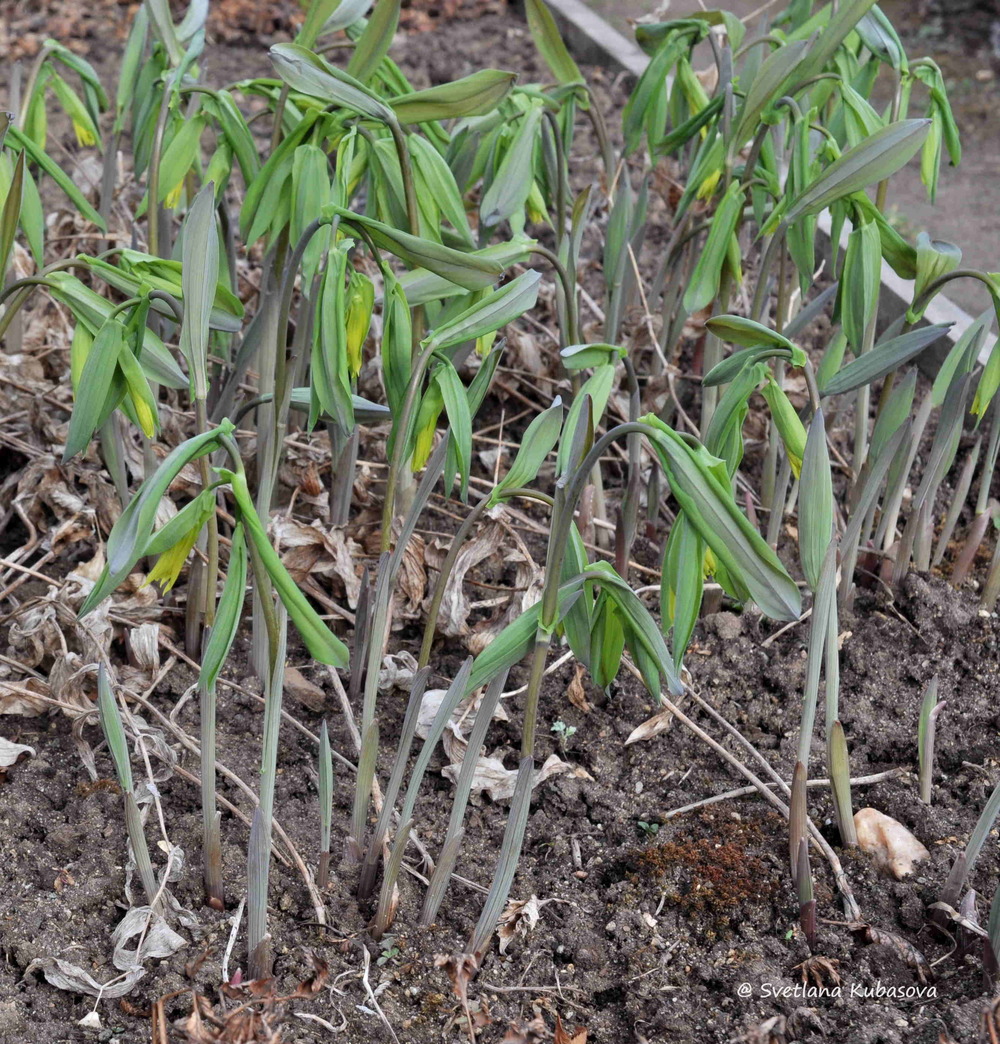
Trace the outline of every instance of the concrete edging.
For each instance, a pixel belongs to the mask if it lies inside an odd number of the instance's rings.
[[[604,66],[638,78],[646,68],[649,58],[641,49],[580,0],[546,0],[569,48],[580,61]],[[938,294],[925,311],[925,322],[932,324],[953,324],[943,338],[951,347],[974,321],[972,316],[948,298]],[[901,279],[883,260],[881,276],[882,290],[879,309],[891,310],[890,319],[894,319],[908,308],[913,296],[913,281]],[[818,218],[818,231],[824,239],[824,246],[828,251],[832,226],[830,211],[823,211]],[[845,246],[850,227],[845,223],[840,245]],[[984,345],[979,361],[985,362],[989,352],[989,345]],[[941,340],[934,342],[940,349],[932,355],[943,357]]]

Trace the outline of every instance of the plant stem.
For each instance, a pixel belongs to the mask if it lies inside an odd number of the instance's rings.
[[[382,516],[381,552],[389,551],[392,546],[392,526],[395,516],[395,501],[401,473],[405,462],[409,439],[409,431],[423,378],[434,352],[433,343],[423,349],[413,367],[407,388],[402,411],[395,432],[395,438],[387,477]]]

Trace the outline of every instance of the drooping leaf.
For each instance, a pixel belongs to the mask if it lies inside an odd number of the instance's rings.
[[[574,84],[584,82],[578,66],[570,54],[560,34],[550,10],[543,0],[526,0],[525,9],[529,30],[539,53],[557,81],[562,84]]]
[[[845,152],[827,168],[791,202],[782,219],[787,225],[805,215],[818,213],[837,200],[886,179],[902,167],[918,150],[929,130],[930,121],[925,119],[914,119],[895,122],[881,129],[859,144]]]
[[[272,545],[254,507],[244,474],[220,471],[230,482],[247,534],[264,566],[281,601],[312,656],[324,664],[347,668],[350,658],[347,648],[329,629],[310,604],[279,558]]]
[[[71,416],[63,460],[67,461],[74,456],[85,451],[94,432],[102,421],[105,403],[118,367],[119,354],[125,345],[125,328],[117,318],[111,318],[102,325],[93,342],[82,370],[76,391],[74,406]]]
[[[877,380],[908,362],[931,344],[938,340],[950,327],[950,323],[927,326],[902,334],[876,346],[870,351],[852,360],[822,388],[822,395],[826,396],[848,392]]]
[[[270,56],[280,76],[293,90],[351,110],[365,116],[387,123],[394,121],[393,112],[385,102],[358,78],[332,65],[313,52],[296,44],[278,44],[271,47]]]
[[[498,289],[491,290],[478,302],[434,330],[426,342],[433,345],[437,351],[493,333],[535,306],[541,276],[538,271],[528,270]]]
[[[797,619],[800,613],[800,598],[798,590],[773,551],[764,541],[735,504],[728,481],[724,484],[703,451],[695,451],[675,432],[652,414],[641,419],[651,428],[651,441],[666,471],[672,492],[683,510],[731,578],[744,588],[766,615],[779,620]]]
[[[389,104],[398,121],[403,124],[413,124],[483,115],[492,112],[509,94],[517,78],[516,73],[487,69],[455,81],[390,99]]]

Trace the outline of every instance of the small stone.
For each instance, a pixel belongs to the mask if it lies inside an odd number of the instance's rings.
[[[873,856],[876,865],[892,874],[898,880],[912,874],[913,864],[929,857],[929,851],[909,830],[896,820],[873,808],[862,808],[855,814],[854,819],[859,848]]]
[[[617,923],[613,920],[606,923],[606,931],[610,932],[614,932],[617,928]]]

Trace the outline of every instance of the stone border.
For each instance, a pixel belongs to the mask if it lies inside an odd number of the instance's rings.
[[[569,47],[580,61],[607,67],[637,78],[648,64],[649,58],[637,45],[615,29],[581,0],[546,0]],[[930,350],[932,365],[942,360],[946,352],[973,322],[974,318],[948,298],[938,294],[925,312],[925,320],[932,324],[952,323],[951,329]],[[882,289],[880,308],[889,322],[908,308],[913,296],[913,281],[901,279],[883,260],[881,277]],[[819,214],[818,230],[828,251],[832,225],[829,210]],[[991,348],[988,338],[979,357],[984,364]],[[846,245],[849,228],[845,227],[842,236],[842,246]]]

